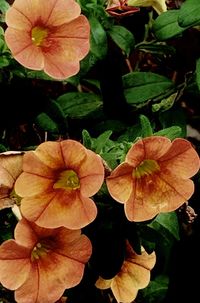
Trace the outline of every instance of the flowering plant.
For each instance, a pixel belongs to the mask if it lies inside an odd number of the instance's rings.
[[[199,113],[200,82],[199,41],[200,7],[196,0],[174,1],[153,1],[127,0],[123,1],[91,0],[1,0],[0,5],[0,63],[1,75],[0,79],[3,107],[0,122],[1,141],[0,146],[0,302],[23,303],[162,303],[191,301],[191,291],[196,299],[195,279],[185,277],[191,273],[188,258],[198,268],[199,261],[195,258],[196,242],[199,236],[199,160],[200,136],[198,129]]]

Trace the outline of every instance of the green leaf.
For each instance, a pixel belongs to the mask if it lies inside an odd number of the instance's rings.
[[[176,213],[174,212],[170,212],[166,213],[161,213],[149,224],[147,225],[157,231],[163,235],[163,233],[172,235],[176,240],[178,240],[180,239],[179,230],[179,225]]]
[[[136,104],[143,103],[152,99],[160,95],[161,94],[167,92],[165,91],[171,89],[174,87],[174,83],[169,79],[164,76],[155,73],[149,72],[133,72],[127,74],[123,76],[123,80],[124,92],[126,99],[129,104]]]
[[[58,102],[63,111],[65,115],[70,117],[73,118],[82,118],[92,113],[96,110],[100,108],[102,106],[102,102],[100,99],[100,97],[92,93],[72,92],[61,95],[57,98],[56,102]]]
[[[179,126],[181,129],[181,133],[179,137],[186,137],[186,118],[185,111],[182,109],[178,108],[172,108],[169,110],[164,112],[160,112],[159,117],[159,119],[164,129],[173,126]]]
[[[94,148],[96,153],[101,153],[103,148],[104,148],[107,142],[112,134],[112,131],[110,130],[108,130],[106,131],[98,137],[95,141]]]
[[[178,23],[179,10],[169,10],[165,12],[164,12],[159,16],[156,19],[153,24],[153,25],[152,29],[157,39],[161,41],[165,41],[166,40],[177,36],[181,34],[185,29],[186,28],[182,28]]]
[[[143,138],[147,137],[152,136],[153,132],[150,121],[149,120],[145,115],[140,115],[140,122],[142,130],[142,136]]]
[[[108,29],[108,33],[116,44],[124,51],[127,56],[129,56],[131,51],[133,50],[135,44],[135,40],[133,34],[128,30],[124,27],[119,25],[113,25],[109,31]]]
[[[155,303],[162,303],[165,298],[168,289],[169,281],[169,277],[165,275],[159,275],[152,281],[151,281],[147,287],[139,292],[139,298],[141,295],[142,299],[142,302]]]
[[[196,80],[198,87],[199,91],[200,89],[200,58],[198,58],[196,62]]]
[[[200,24],[200,1],[198,0],[187,0],[181,5],[180,12],[178,18],[178,22],[181,27],[192,27],[192,26]]]
[[[140,43],[135,47],[138,49],[145,52],[155,54],[171,56],[169,55],[175,55],[176,53],[176,49],[173,47],[169,45],[163,44],[165,42],[151,42],[147,43]]]
[[[8,9],[10,6],[6,0],[0,0],[0,11],[3,13],[5,13]]]
[[[182,131],[181,127],[177,126],[172,126],[168,128],[166,128],[164,129],[154,133],[153,135],[156,136],[164,136],[170,139],[170,140],[174,140],[176,138],[181,137]]]
[[[101,24],[97,18],[92,16],[89,19],[91,30],[90,45],[90,49],[93,54],[99,59],[100,59],[104,58],[107,52],[107,36],[105,31]]]
[[[35,122],[42,130],[47,131],[51,133],[59,133],[59,131],[57,125],[46,113],[43,112],[41,113],[36,117]]]
[[[83,145],[87,148],[92,150],[93,143],[93,139],[91,137],[89,133],[86,129],[83,129],[82,133],[82,137]]]
[[[0,68],[8,66],[10,63],[9,59],[5,56],[0,56]]]

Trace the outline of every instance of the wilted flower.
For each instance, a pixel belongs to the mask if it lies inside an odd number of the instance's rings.
[[[23,154],[24,153],[20,152],[8,151],[10,152],[1,153],[0,156],[0,210],[4,208],[10,207],[13,206],[16,201],[16,197],[13,191],[15,181],[22,171],[22,160]]]
[[[158,14],[162,14],[160,13],[167,11],[166,1],[164,0],[128,0],[128,5],[131,6],[145,7],[149,7],[152,6]]]
[[[48,228],[53,228],[63,226],[73,229],[81,228],[94,220],[97,214],[97,209],[93,200],[89,198],[98,192],[104,180],[104,169],[101,158],[93,152],[87,149],[79,142],[72,140],[65,140],[60,142],[45,142],[38,146],[36,150],[28,152],[24,155],[23,162],[23,172],[16,181],[15,188],[16,193],[23,198],[21,202],[21,210],[24,217],[33,222],[41,226]]]
[[[145,288],[149,284],[150,280],[150,270],[154,267],[156,260],[156,256],[154,252],[149,255],[143,248],[142,255],[137,255],[132,248],[128,242],[126,244],[126,255],[120,271],[114,278],[107,280],[100,277],[96,283],[96,288],[104,289],[111,288],[113,294],[117,301],[117,302],[128,303],[132,302],[136,297],[139,289]]]
[[[169,212],[177,209],[191,197],[194,191],[194,185],[193,181],[189,179],[198,172],[200,163],[198,155],[189,141],[182,139],[175,139],[172,143],[168,138],[157,136],[152,136],[140,140],[133,145],[127,154],[124,162],[115,169],[107,179],[107,183],[108,189],[112,197],[117,201],[121,203],[125,203],[125,214],[130,221],[144,221],[152,218],[161,212]]]
[[[61,297],[66,288],[70,288],[78,284],[82,280],[85,264],[91,256],[92,248],[90,240],[78,230],[74,231],[62,227],[55,229],[47,229],[41,228],[23,219],[17,225],[15,231],[15,240],[11,239],[4,242],[0,247],[0,281],[3,286],[11,290],[15,290],[15,300],[19,303],[53,303]]]
[[[127,3],[127,0],[112,0],[108,1],[106,10],[111,16],[122,17],[127,16],[139,11],[139,8],[131,6],[130,7]]]
[[[64,79],[78,73],[80,68],[79,61],[85,57],[89,50],[89,40],[90,28],[89,23],[86,17],[80,14],[81,10],[79,5],[73,0],[50,0],[46,1],[30,0],[16,0],[6,13],[6,22],[8,27],[5,33],[5,40],[12,53],[14,58],[21,64],[26,67],[35,70],[42,70],[50,76],[57,79]]]

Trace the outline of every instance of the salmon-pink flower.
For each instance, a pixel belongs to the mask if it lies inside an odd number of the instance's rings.
[[[79,142],[72,140],[66,140],[59,142],[45,142],[39,145],[35,151],[30,151],[25,154],[23,160],[23,172],[18,178],[15,184],[15,190],[17,194],[23,198],[21,202],[21,212],[25,218],[43,227],[50,228],[55,228],[60,226],[64,226],[71,229],[76,229],[84,227],[95,219],[97,214],[97,209],[95,204],[90,197],[97,193],[101,186],[104,180],[104,169],[102,159],[95,153],[87,149]]]
[[[125,213],[129,221],[143,221],[151,219],[159,213],[174,211],[187,201],[192,195],[194,191],[194,185],[193,181],[189,179],[198,172],[200,164],[199,157],[189,141],[180,138],[176,139],[172,142],[165,137],[153,136],[139,140],[131,147],[126,156],[125,161],[116,168],[107,179],[107,183],[108,189],[112,197],[117,201],[125,204]]]
[[[21,64],[26,67],[35,70],[44,70],[45,73],[56,79],[64,79],[78,73],[80,68],[79,61],[85,57],[89,50],[89,43],[90,27],[86,16],[80,15],[81,11],[80,6],[73,0],[50,0],[46,1],[30,0],[15,0],[13,4],[8,10],[6,14],[6,22],[8,27],[5,33],[5,40],[12,53],[13,57]]]
[[[0,154],[0,210],[4,208],[10,207],[13,206],[16,201],[16,197],[13,190],[15,181],[22,171],[22,158],[23,156],[21,152],[20,152],[8,151],[10,152],[5,152]]]
[[[114,296],[118,302],[123,303],[131,303],[136,297],[139,289],[145,288],[149,284],[150,280],[150,271],[154,266],[156,261],[156,257],[155,252],[150,253],[152,254],[147,254],[143,247],[141,256],[136,254],[133,249],[127,241],[126,246],[126,252],[125,259],[119,272],[114,278],[107,280],[100,277],[95,284],[97,288],[104,289],[111,288]]]
[[[55,229],[47,229],[38,227],[34,223],[30,223],[24,219],[18,222],[15,231],[15,240],[11,239],[4,242],[0,247],[0,281],[3,286],[11,290],[15,290],[15,300],[19,303],[54,303],[61,297],[65,289],[73,287],[82,280],[85,264],[91,256],[92,248],[90,240],[78,230],[69,230],[63,227]]]

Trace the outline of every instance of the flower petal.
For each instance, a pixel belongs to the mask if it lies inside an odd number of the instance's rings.
[[[41,193],[47,191],[51,191],[53,187],[54,181],[50,179],[45,178],[40,176],[34,175],[30,173],[23,172],[18,178],[15,183],[15,192],[21,197],[30,197]]]
[[[61,146],[62,153],[65,164],[65,166],[67,169],[71,169],[77,171],[78,171],[79,167],[85,160],[87,156],[87,149],[80,143],[76,141],[72,140],[65,140],[60,142]]]
[[[9,153],[1,153],[0,156],[0,166],[3,166],[13,178],[15,180],[19,175],[22,171],[22,167],[23,153],[13,152],[13,154]]]
[[[45,163],[40,160],[36,152],[32,151],[28,151],[24,156],[23,161],[23,171],[34,175],[49,178],[47,179],[55,178],[55,170],[54,170],[46,165]]]
[[[103,183],[104,179],[104,168],[102,160],[100,156],[89,150],[87,150],[87,156],[83,163],[80,165],[79,169],[78,174],[80,181],[80,191],[82,196],[86,197],[90,197],[97,193],[98,191],[101,187]]]
[[[75,192],[71,194],[68,193],[64,190],[58,190],[54,196],[53,193],[48,194],[44,194],[40,196],[24,199],[22,201],[21,210],[23,215],[28,219],[35,222],[37,225],[48,228],[54,228],[64,226],[70,229],[79,229],[87,225],[93,221],[96,217],[97,213],[97,209],[95,203],[91,199],[82,197],[77,193]]]
[[[6,29],[5,34],[5,39],[6,43],[10,49],[14,58],[21,64],[26,67],[35,70],[39,70],[43,69],[44,65],[44,57],[42,52],[41,49],[32,43],[30,33],[25,31],[23,31],[9,27],[9,28]]]
[[[126,202],[129,198],[131,194],[133,186],[134,181],[132,175],[133,167],[129,165],[131,164],[125,163],[121,163],[117,168],[113,170],[111,174],[106,180],[107,186],[110,194],[113,198],[114,199],[119,202],[122,203]]]
[[[140,140],[135,143],[130,149],[127,154],[126,157],[125,161],[127,162],[134,167],[136,167],[145,159],[157,160],[165,154],[171,146],[171,141],[165,137],[157,136],[152,136]]]
[[[172,175],[166,175],[161,173],[139,179],[135,182],[135,186],[133,190],[130,198],[125,205],[125,211],[127,218],[131,221],[145,221],[151,219],[159,213],[161,212],[172,211],[178,208],[190,198],[194,191],[194,185],[191,180],[187,180],[177,179],[177,177]]]
[[[14,233],[16,241],[18,244],[23,246],[24,245],[32,250],[38,239],[37,236],[32,228],[30,223],[28,222],[23,218],[22,218],[16,225]]]
[[[65,163],[64,163],[62,151],[60,142],[53,142],[49,141],[41,144],[36,148],[35,153],[36,155],[39,159],[42,162],[47,166],[53,169],[64,169],[65,167]]]
[[[1,191],[4,197],[7,191],[8,193],[9,189],[12,189],[14,183],[14,179],[12,175],[11,176],[10,172],[0,165],[0,193]]]
[[[29,274],[30,268],[30,263],[29,258],[30,254],[30,250],[24,247],[19,245],[13,240],[6,240],[0,247],[0,283],[1,283],[7,288],[8,288],[12,290],[16,289],[22,285],[26,280]]]
[[[101,277],[99,277],[95,284],[95,286],[99,289],[103,289],[101,290],[107,289],[111,287],[111,284],[113,279],[104,279]]]
[[[57,26],[61,25],[65,23],[69,23],[72,20],[76,18],[80,15],[81,11],[80,7],[76,1],[72,0],[67,0],[69,1],[63,0],[48,0],[48,2],[42,0],[40,4],[40,8],[42,13],[42,18],[43,22],[50,26]]]
[[[159,159],[159,165],[161,165],[161,169],[162,171],[166,170],[172,173],[177,175],[179,177],[186,179],[191,177],[197,173],[200,167],[200,160],[198,155],[194,148],[192,146],[190,142],[186,140],[177,138],[179,139],[177,139],[173,140],[172,145],[166,154]]]

